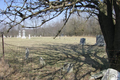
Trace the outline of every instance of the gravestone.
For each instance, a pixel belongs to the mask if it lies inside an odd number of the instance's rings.
[[[117,71],[117,70],[109,68],[109,70],[108,68],[105,74],[102,78],[101,80],[120,80],[120,72]]]
[[[29,39],[31,39],[30,34],[29,35]]]
[[[40,64],[40,65],[45,66],[43,65],[47,65],[46,64],[42,57],[39,58]]]
[[[69,62],[67,72],[73,72],[73,65],[74,64],[70,63]]]
[[[63,67],[63,71],[66,71],[67,69],[67,67],[66,67],[68,63],[64,63]]]
[[[3,35],[4,38],[7,38],[5,37],[7,36]]]
[[[80,41],[80,45],[85,45],[86,41],[86,39],[85,38],[81,38]]]
[[[63,66],[63,71],[67,72],[68,73],[73,72],[73,64],[71,63],[65,63]]]
[[[105,74],[107,70],[105,70],[107,69],[103,70],[97,73],[92,75],[89,80],[96,80],[102,78]]]
[[[89,80],[98,80],[96,79],[105,80],[120,80],[120,72],[119,72],[116,70],[111,68],[107,68],[109,69],[101,71],[100,72],[91,76]]]
[[[21,30],[19,30],[19,36],[17,37],[21,37]]]
[[[29,50],[30,49],[26,48],[25,55],[25,59],[28,59],[29,55]]]
[[[23,30],[22,40],[23,39],[27,38],[25,36],[25,30]]]
[[[105,46],[104,38],[103,35],[97,35],[96,38],[96,44],[95,45],[101,46]]]

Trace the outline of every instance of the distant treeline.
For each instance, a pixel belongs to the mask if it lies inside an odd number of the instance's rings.
[[[98,21],[96,19],[92,18],[91,18],[87,20],[85,19],[87,18],[76,17],[78,16],[72,16],[69,20],[66,25],[63,29],[59,35],[62,36],[60,35],[75,36],[79,36],[83,35],[88,36],[95,36],[99,34],[101,34],[101,32]],[[52,21],[48,23],[47,24],[42,26],[42,27],[30,29],[26,29],[26,31],[25,35],[28,36],[30,34],[32,36],[41,36],[39,35],[44,36],[55,36],[61,28],[63,26],[64,22],[63,20],[58,20],[60,21],[53,21],[52,23]],[[20,25],[19,25],[16,27],[11,29],[9,33],[5,35],[10,36],[10,35],[13,36],[17,36],[19,32],[19,30],[23,30],[22,29]],[[8,28],[6,26],[2,28],[1,31],[2,31],[6,32]],[[37,25],[37,22],[34,22],[32,21],[33,24]]]

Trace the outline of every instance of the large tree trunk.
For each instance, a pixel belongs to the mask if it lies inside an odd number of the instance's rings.
[[[112,68],[116,69],[116,70],[120,71],[120,10],[118,9],[116,10],[117,16],[116,14],[116,19],[117,20],[113,21],[112,10],[112,2],[111,4],[110,0],[107,0],[107,14],[106,16],[104,12],[103,14],[100,10],[98,17],[101,29],[106,43],[106,50],[108,57],[109,63],[110,63],[109,67]]]
[[[115,55],[116,60],[115,64],[117,69],[119,69],[120,72],[120,2],[118,2],[115,0],[114,1],[114,7],[115,13],[116,17],[115,15],[116,20],[115,29],[115,33],[114,37],[115,35],[114,42],[114,49],[115,49],[114,53],[116,56]]]
[[[113,25],[111,25],[110,21],[107,16],[102,13],[99,13],[98,17],[100,26],[105,40],[106,44],[106,51],[108,56],[109,64],[110,62],[110,67],[112,67],[112,63],[114,63],[114,59],[113,61],[114,57],[113,59],[114,53],[113,55],[114,51],[113,52],[114,48],[114,43],[113,45],[114,41],[114,30]]]

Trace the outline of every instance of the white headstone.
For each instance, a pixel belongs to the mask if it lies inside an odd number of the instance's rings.
[[[23,30],[23,33],[22,38],[25,39],[26,38],[25,35],[25,30]]]
[[[19,30],[19,36],[17,37],[21,37],[21,30]]]
[[[120,80],[120,72],[117,71],[117,70],[109,68],[109,70],[108,68],[105,74],[102,78],[101,80]]]
[[[6,36],[2,36],[5,38],[6,38]]]
[[[29,40],[31,38],[29,33]]]
[[[46,64],[42,57],[39,58],[40,64],[40,65],[45,66],[43,65],[47,65]]]

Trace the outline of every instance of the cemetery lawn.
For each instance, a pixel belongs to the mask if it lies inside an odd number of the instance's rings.
[[[31,39],[25,38],[27,39],[15,38],[6,38],[4,39],[5,53],[5,60],[4,64],[10,64],[8,65],[0,66],[0,71],[2,70],[2,73],[0,72],[0,78],[2,78],[4,80],[89,80],[90,76],[95,73],[108,68],[108,62],[107,55],[105,51],[105,46],[101,47],[93,45],[96,43],[96,38],[94,37],[86,37],[80,36],[82,37],[77,37],[73,36],[75,37],[58,37],[55,39],[52,38],[54,37],[31,37]],[[73,66],[73,71],[69,72],[65,71],[63,71],[64,64],[71,63]],[[86,38],[86,45],[84,46],[79,45],[80,43],[80,38]],[[27,47],[29,50],[29,59],[26,60],[25,57],[25,51]],[[40,65],[39,57],[42,57],[44,60],[46,64],[47,65]],[[2,57],[2,43],[0,40],[0,47],[1,45],[0,53],[0,57]],[[0,65],[3,65],[2,59],[0,62]]]

